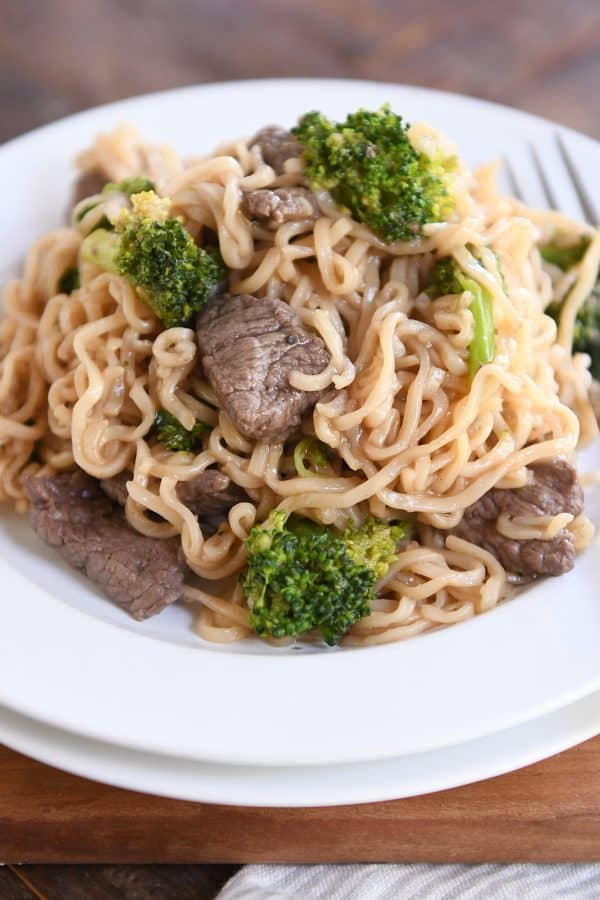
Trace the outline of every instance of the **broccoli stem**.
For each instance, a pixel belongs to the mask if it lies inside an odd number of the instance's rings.
[[[464,278],[462,281],[464,289],[470,292],[472,299],[469,307],[473,317],[474,325],[473,337],[469,347],[469,371],[472,379],[480,367],[493,361],[495,353],[495,336],[492,298],[474,279]]]
[[[456,261],[451,257],[442,257],[433,268],[427,293],[434,299],[449,294],[457,294],[467,291],[471,294],[470,310],[474,321],[473,337],[469,349],[469,371],[472,379],[481,366],[493,361],[495,353],[495,338],[492,296],[476,281],[464,273]]]
[[[92,263],[105,271],[118,274],[117,257],[120,247],[120,237],[117,233],[101,228],[99,228],[89,234],[82,243],[80,253],[81,259],[88,262]]]

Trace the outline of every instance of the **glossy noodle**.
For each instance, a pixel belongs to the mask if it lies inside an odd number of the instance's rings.
[[[53,473],[77,466],[99,480],[130,470],[126,516],[133,528],[153,538],[178,537],[191,573],[184,594],[197,614],[197,632],[208,641],[233,642],[251,635],[247,608],[237,577],[245,565],[247,535],[275,506],[341,528],[371,516],[386,520],[411,515],[416,529],[377,588],[371,614],[353,626],[343,640],[347,645],[379,644],[410,637],[436,626],[456,623],[490,609],[509,594],[513,580],[491,553],[451,533],[467,508],[491,489],[524,486],[530,464],[563,456],[572,459],[576,447],[593,439],[598,431],[590,400],[591,379],[584,356],[570,353],[576,313],[593,287],[600,261],[600,234],[559,214],[532,211],[497,190],[493,163],[472,172],[459,161],[454,186],[454,214],[446,221],[425,225],[423,237],[388,244],[338,209],[326,192],[317,192],[319,216],[270,228],[248,219],[239,209],[243,195],[251,190],[300,185],[303,179],[301,159],[289,159],[281,175],[262,160],[260,149],[245,139],[222,145],[209,157],[184,162],[169,148],[150,146],[129,126],[120,126],[79,157],[81,169],[101,169],[111,181],[145,172],[195,238],[215,232],[232,293],[284,299],[326,346],[331,362],[320,374],[294,373],[290,383],[301,391],[323,391],[312,413],[302,419],[302,432],[316,436],[329,450],[325,471],[302,478],[295,473],[292,445],[249,440],[234,425],[199,366],[195,331],[189,327],[164,328],[128,281],[77,259],[83,235],[77,226],[59,228],[36,241],[27,256],[22,278],[6,285],[0,335],[0,495],[24,511],[27,504],[21,481],[24,473]],[[449,256],[494,299],[495,359],[470,377],[468,354],[474,328],[468,293],[431,300],[422,288],[438,257]],[[246,492],[214,534],[206,535],[199,520],[177,495],[177,487],[215,465]],[[563,528],[573,532],[577,551],[588,545],[594,531],[585,517],[562,514],[535,519],[500,517],[497,528],[508,538],[548,540]],[[544,267],[538,245],[558,230],[567,235],[589,234],[591,243],[580,266],[557,281]],[[171,452],[150,438],[157,409],[167,410],[189,430],[198,418],[212,427],[197,452]],[[446,141],[428,126],[416,124],[409,133],[414,146],[451,152]],[[70,294],[55,292],[62,272],[79,264],[81,286]],[[559,329],[544,310],[562,294],[567,297]]]

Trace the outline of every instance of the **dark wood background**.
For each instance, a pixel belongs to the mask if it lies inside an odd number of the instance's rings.
[[[598,90],[600,83],[600,0],[332,0],[5,0],[0,0],[0,141],[89,106],[140,93],[195,83],[253,77],[300,76],[356,77],[410,83],[466,93],[514,105],[555,119],[599,138]],[[590,778],[597,756],[574,751],[527,774],[496,781],[500,787],[446,793],[443,803],[387,805],[379,816],[373,806],[368,819],[377,833],[396,833],[396,858],[418,858],[419,846],[402,843],[402,828],[393,815],[421,810],[407,827],[447,828],[449,841],[472,806],[470,841],[491,827],[485,816],[502,813],[502,791],[516,806],[517,821],[524,822],[522,859],[541,851],[544,819],[552,849],[552,823],[556,810],[567,808],[558,793],[577,780],[576,768],[587,759]],[[211,898],[236,866],[123,866],[78,867],[37,865],[0,870],[0,897],[7,900],[90,898]],[[52,844],[50,835],[66,836],[70,829],[76,836],[83,801],[69,807],[78,793],[97,805],[120,796],[138,818],[162,811],[156,829],[178,820],[173,806],[131,798],[55,772],[1,750],[0,804],[0,842],[6,854],[27,854],[27,833],[13,845],[1,839],[18,818],[16,807],[27,793],[31,801],[43,788],[44,809],[26,825],[34,839],[36,820],[40,826],[34,858],[60,860],[60,840]],[[590,858],[599,852],[596,820],[580,806],[571,844],[558,844],[570,858]],[[302,829],[295,828],[296,844],[287,850],[295,859],[311,859],[310,841],[302,848]],[[39,835],[48,833],[48,856],[41,855]],[[482,843],[479,858],[490,858],[490,844]],[[316,814],[313,824],[319,834],[326,819]],[[83,858],[65,844],[65,859]],[[261,819],[249,816],[242,820],[260,829]],[[242,861],[243,850],[233,851],[228,860]],[[196,858],[210,858],[210,851],[196,851]],[[101,822],[114,822],[102,807]],[[86,858],[102,859],[101,842],[94,855]],[[115,847],[106,831],[104,847]],[[526,809],[540,812],[529,822]],[[563,819],[564,828],[573,828],[573,819]],[[290,822],[279,817],[281,828]],[[7,788],[21,786],[13,795]]]
[[[298,0],[29,0],[0,0],[0,140],[89,106],[143,92],[208,81],[273,76],[338,76],[405,82],[467,93],[515,105],[600,136],[597,95],[600,78],[600,2],[594,0]]]

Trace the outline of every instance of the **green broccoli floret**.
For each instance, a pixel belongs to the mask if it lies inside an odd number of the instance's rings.
[[[107,182],[103,187],[101,193],[105,193],[118,192],[123,193],[127,196],[143,192],[156,191],[154,183],[144,175],[137,175],[122,179],[120,182]]]
[[[474,328],[473,336],[469,349],[469,370],[472,378],[480,367],[492,361],[495,353],[495,339],[492,297],[482,287],[478,282],[464,274],[456,262],[452,257],[444,257],[437,262],[432,271],[428,292],[430,296],[437,297],[469,291],[471,296],[470,310],[473,316]]]
[[[72,294],[71,293],[80,287],[80,278],[78,269],[76,266],[67,268],[60,277],[57,286],[58,293]]]
[[[307,113],[292,130],[302,145],[306,177],[314,188],[328,190],[336,202],[349,211],[356,220],[363,223],[387,242],[413,239],[422,233],[423,224],[446,219],[452,211],[453,203],[449,192],[450,174],[455,165],[455,158],[432,158],[414,148],[408,136],[408,125],[386,105],[378,111],[358,110],[341,123],[331,121],[321,113],[314,111]]]
[[[146,176],[140,175],[126,178],[119,182],[107,182],[103,187],[100,194],[121,193],[128,197],[141,192],[155,191],[155,186]],[[92,199],[92,200],[84,205],[77,213],[75,217],[75,222],[80,223],[90,211],[98,206],[103,202],[102,198]],[[107,230],[113,230],[114,226],[105,214],[94,226],[94,230],[98,228],[103,228]]]
[[[376,582],[385,576],[396,555],[396,546],[400,540],[409,537],[411,528],[408,522],[388,524],[371,517],[358,528],[348,528],[342,533],[342,538],[346,546],[346,551],[356,565],[366,566],[373,573]]]
[[[599,270],[593,290],[578,311],[574,326],[572,350],[575,353],[586,353],[591,357],[590,372],[595,379],[600,380],[600,272]],[[549,262],[566,272],[581,261],[590,244],[590,238],[584,235],[575,244],[567,245],[552,243],[540,246],[540,253],[545,261]],[[559,322],[564,299],[561,303],[553,303],[546,309],[546,313]]]
[[[376,581],[385,575],[394,559],[398,542],[410,535],[410,523],[389,524],[370,519],[357,529],[337,530],[296,515],[289,517],[285,511],[277,510],[271,512],[266,522],[253,528],[246,542],[247,554],[247,572],[241,576],[242,588],[250,609],[250,625],[258,635],[280,638],[297,636],[318,628],[327,644],[336,644],[354,623],[369,614]]]
[[[550,263],[565,271],[580,262],[590,243],[590,238],[587,236],[582,236],[575,244],[565,245],[554,242],[540,245],[539,250],[542,257],[545,261]]]
[[[169,450],[193,452],[201,447],[203,437],[211,431],[210,426],[198,419],[191,430],[186,429],[175,416],[163,409],[159,409],[156,414],[153,425],[157,440]]]
[[[301,439],[294,448],[293,457],[294,464],[297,474],[302,477],[318,475],[320,471],[327,465],[328,459],[327,446],[314,437],[307,436]]]
[[[433,298],[463,292],[460,276],[461,271],[452,257],[443,257],[436,262],[431,273],[427,290],[428,294]]]
[[[195,314],[201,310],[225,276],[224,265],[217,250],[199,248],[179,218],[168,218],[169,200],[158,198],[154,192],[142,192],[131,196],[133,211],[123,210],[113,232],[103,229],[94,230],[82,243],[81,256],[106,271],[119,273],[135,286],[140,296],[151,308],[166,328],[189,324]]]
[[[586,353],[591,357],[590,371],[594,379],[600,380],[600,277],[592,292],[577,313],[574,329],[572,350],[576,353]]]

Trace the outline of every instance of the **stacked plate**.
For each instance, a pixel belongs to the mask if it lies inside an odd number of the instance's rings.
[[[380,800],[438,790],[503,772],[562,750],[600,731],[600,602],[597,595],[600,567],[596,544],[578,559],[575,570],[557,580],[542,581],[485,616],[393,646],[343,650],[273,649],[251,641],[231,648],[205,644],[193,634],[190,614],[184,608],[167,610],[154,620],[136,625],[38,542],[21,519],[5,514],[0,521],[0,574],[4,604],[0,643],[0,740],[41,760],[102,781],[179,798],[251,805],[318,805]],[[592,140],[525,114],[466,98],[399,86],[333,81],[260,81],[192,88],[126,101],[93,110],[29,134],[0,149],[0,190],[14,222],[3,244],[0,272],[15,265],[35,236],[61,221],[72,155],[98,132],[126,119],[136,123],[154,142],[169,140],[185,155],[209,150],[225,136],[250,133],[266,122],[288,123],[313,106],[337,116],[359,106],[376,107],[387,101],[410,120],[426,119],[457,139],[462,153],[473,164],[497,155],[508,160],[516,185],[529,203],[543,202],[549,185],[539,178],[540,163],[551,174],[553,202],[572,215],[581,216],[579,184],[567,175],[560,153],[567,147],[570,160],[579,161],[588,199],[600,201],[600,149]],[[592,487],[587,498],[587,513],[600,526],[600,498]],[[600,464],[600,448],[591,449],[581,463],[590,469]]]

